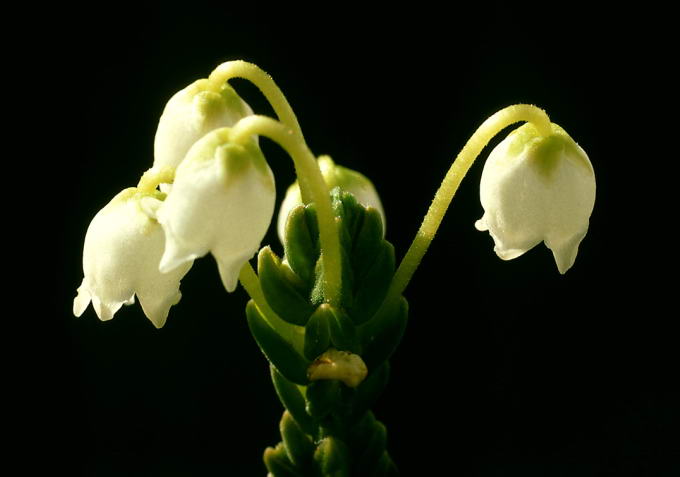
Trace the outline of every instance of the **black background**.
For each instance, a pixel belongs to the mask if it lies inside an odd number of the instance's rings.
[[[137,305],[120,310],[111,322],[100,322],[90,307],[79,320],[71,315],[72,298],[82,278],[81,251],[88,222],[119,190],[133,185],[152,162],[154,131],[163,106],[172,94],[227,60],[245,58],[272,74],[296,112],[311,150],[370,176],[380,193],[388,216],[387,237],[402,257],[445,171],[470,134],[489,115],[507,105],[524,102],[540,105],[587,151],[596,171],[598,195],[590,226],[573,269],[560,277],[549,251],[542,245],[510,263],[496,258],[491,238],[472,227],[483,212],[477,194],[483,161],[472,167],[406,295],[412,308],[407,333],[393,360],[392,381],[374,411],[389,429],[389,450],[404,475],[527,476],[674,475],[680,428],[677,375],[677,311],[669,305],[673,268],[669,262],[673,244],[662,207],[670,203],[658,181],[672,155],[659,145],[658,113],[671,98],[664,84],[672,57],[661,54],[667,33],[659,23],[664,11],[613,8],[600,11],[574,5],[546,10],[544,5],[493,3],[433,10],[424,5],[369,10],[369,6],[320,6],[304,9],[263,6],[242,10],[226,4],[200,4],[78,8],[47,23],[45,49],[53,74],[42,86],[52,108],[51,122],[60,132],[53,146],[53,199],[45,210],[58,232],[55,297],[36,343],[42,355],[32,397],[29,445],[75,476],[149,476],[266,475],[260,458],[265,447],[277,443],[281,407],[272,391],[266,362],[248,333],[243,311],[248,296],[240,289],[229,295],[222,289],[213,258],[199,259],[182,282],[183,297],[163,329],[156,331]],[[290,161],[273,142],[262,141],[281,195],[294,178]],[[267,104],[247,81],[231,82],[257,113],[272,114]],[[281,251],[273,227],[263,242]]]

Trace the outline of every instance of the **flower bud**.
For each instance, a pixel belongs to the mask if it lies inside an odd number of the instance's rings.
[[[486,162],[481,179],[480,195],[485,214],[475,225],[479,231],[488,230],[495,242],[495,251],[500,258],[506,260],[518,257],[542,241],[552,250],[559,272],[563,274],[574,264],[580,242],[587,233],[590,216],[594,206],[596,185],[593,168],[586,154],[561,127],[552,123],[552,134],[546,137],[541,136],[532,124],[527,123],[514,131],[493,150]]]
[[[161,273],[158,268],[165,243],[165,236],[159,224],[142,210],[144,200],[153,198],[140,193],[136,188],[130,188],[121,192],[94,217],[86,233],[83,255],[84,278],[74,301],[74,314],[80,317],[91,301],[100,320],[110,320],[123,304],[133,304],[135,294],[139,299],[144,312],[156,327],[161,328],[166,320],[170,307],[180,300],[179,283],[190,268],[193,262],[187,261],[169,273]]]
[[[168,101],[160,118],[154,142],[154,167],[169,167],[176,168],[185,157],[187,152],[195,142],[212,130],[223,127],[232,127],[239,119],[252,114],[251,108],[243,101],[228,83],[217,86],[206,79],[200,79],[178,92]]]
[[[376,208],[381,216],[384,229],[385,215],[378,193],[369,179],[360,173],[335,164],[329,156],[320,156],[317,161],[325,182],[330,190],[337,187],[354,195],[357,201],[364,206]],[[278,217],[277,228],[280,241],[284,243],[286,221],[290,212],[302,203],[300,189],[297,181],[289,187],[280,209]]]
[[[310,366],[308,370],[308,376],[310,381],[323,380],[327,379],[334,380],[340,380],[349,387],[355,388],[366,378],[368,371],[366,365],[360,356],[345,351],[341,351],[331,348],[316,359]]]
[[[187,154],[186,158],[177,168],[171,192],[158,210],[158,219],[166,235],[166,247],[160,265],[161,271],[170,271],[183,264],[211,252],[216,259],[222,281],[227,291],[233,291],[236,287],[240,269],[257,251],[271,221],[275,200],[275,189],[273,175],[254,139],[250,139],[245,145],[230,143],[230,128],[220,128],[209,133],[194,144]]]

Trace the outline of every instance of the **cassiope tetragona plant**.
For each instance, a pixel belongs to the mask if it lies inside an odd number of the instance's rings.
[[[480,189],[484,215],[475,225],[480,230],[489,230],[500,258],[514,259],[542,241],[551,249],[560,274],[572,267],[586,232],[596,196],[593,166],[583,149],[540,108],[523,104],[506,107],[484,121],[464,146],[447,173],[409,249],[397,266],[394,249],[385,237],[385,209],[370,179],[342,166],[327,156],[316,157],[308,148],[292,108],[271,77],[253,64],[234,60],[218,66],[207,78],[198,80],[172,96],[163,112],[156,132],[154,165],[141,176],[138,186],[121,191],[95,216],[87,230],[83,252],[84,277],[74,301],[74,315],[81,316],[90,303],[101,320],[110,320],[121,307],[139,300],[145,314],[157,328],[165,323],[171,307],[180,300],[180,280],[190,270],[193,261],[210,253],[215,259],[224,288],[231,293],[240,282],[250,296],[245,315],[252,336],[270,364],[272,384],[285,409],[280,424],[282,442],[264,451],[264,463],[269,476],[396,476],[397,468],[388,452],[385,427],[370,410],[389,379],[389,359],[401,341],[408,318],[408,303],[402,295],[434,236],[463,177],[490,139],[512,123],[526,122],[493,149],[484,167]],[[280,205],[276,227],[283,246],[283,257],[261,242],[272,222],[276,199],[273,172],[259,147],[259,135],[277,142],[292,159],[298,176]],[[248,79],[258,87],[274,109],[276,119],[255,114],[227,81],[236,77]],[[250,263],[256,257],[256,271]]]

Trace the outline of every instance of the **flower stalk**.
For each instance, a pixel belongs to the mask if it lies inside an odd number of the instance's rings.
[[[401,262],[394,277],[384,304],[386,308],[403,293],[427,251],[460,184],[470,168],[483,149],[493,137],[509,125],[522,121],[530,122],[535,125],[540,134],[547,136],[551,134],[550,120],[546,113],[535,105],[519,104],[507,107],[497,112],[482,123],[468,140],[451,165],[434,197],[430,206],[413,241]]]
[[[319,225],[319,239],[321,243],[322,257],[325,273],[325,294],[329,303],[338,304],[340,300],[341,288],[341,265],[339,236],[334,216],[331,207],[329,192],[318,165],[316,159],[299,135],[295,134],[290,128],[271,118],[255,115],[244,118],[235,125],[232,131],[232,140],[237,144],[248,139],[251,135],[259,135],[267,137],[280,145],[290,156],[294,162],[301,182],[301,191],[307,188],[309,196],[316,207]]]
[[[301,138],[303,137],[301,129],[297,118],[285,96],[269,74],[268,74],[256,65],[242,60],[236,60],[223,63],[216,67],[209,76],[208,80],[213,84],[215,88],[219,88],[222,84],[234,78],[239,78],[246,79],[255,85],[262,93],[269,102],[280,121],[291,129],[293,133]]]
[[[270,75],[252,63],[237,60],[223,63],[213,70],[208,79],[216,88],[233,78],[243,78],[251,82],[261,91],[272,107],[282,125],[269,118],[261,116],[246,117],[234,127],[234,142],[238,143],[252,134],[263,135],[276,142],[286,150],[293,160],[299,181],[303,203],[317,203],[319,218],[320,238],[324,255],[324,266],[326,270],[326,280],[327,294],[330,304],[339,302],[341,269],[340,250],[336,228],[330,206],[329,192],[313,155],[306,145],[298,120],[289,103]]]

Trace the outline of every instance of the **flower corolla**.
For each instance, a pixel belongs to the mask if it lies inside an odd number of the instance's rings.
[[[217,85],[206,79],[200,79],[174,94],[166,105],[160,118],[154,142],[154,168],[169,167],[176,168],[182,161],[193,144],[210,131],[223,127],[230,127],[244,117],[252,114],[252,110],[240,97],[228,83]]]
[[[146,315],[156,327],[161,328],[166,321],[170,307],[178,302],[181,296],[179,291],[180,279],[191,269],[192,262],[188,261],[168,273],[161,273],[158,268],[165,244],[165,236],[161,227],[144,209],[145,200],[154,199],[133,187],[122,191],[97,213],[90,224],[86,234],[83,253],[84,278],[79,288],[73,307],[74,314],[80,317],[91,302],[100,320],[110,320],[123,304],[132,304],[137,296]]]
[[[480,196],[485,215],[474,224],[479,231],[488,230],[495,243],[495,251],[501,259],[508,260],[518,257],[542,241],[551,250],[560,273],[564,274],[574,263],[580,243],[586,234],[595,200],[596,185],[593,167],[585,151],[558,125],[551,124],[552,132],[548,137],[541,136],[532,124],[527,123],[514,131],[493,149],[486,162],[481,179]]]
[[[208,133],[194,144],[176,170],[172,191],[163,202],[158,204],[157,217],[166,235],[166,247],[160,263],[160,271],[169,272],[210,252],[216,259],[223,284],[228,292],[236,288],[240,269],[256,253],[272,219],[275,201],[275,187],[273,175],[253,136],[243,145],[230,142],[230,128],[220,128]]]

